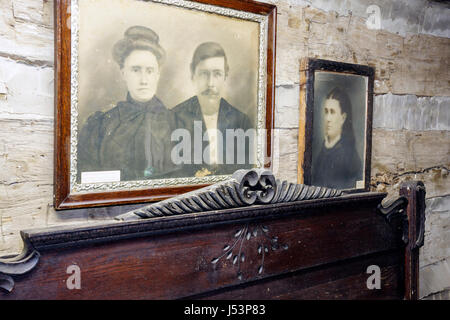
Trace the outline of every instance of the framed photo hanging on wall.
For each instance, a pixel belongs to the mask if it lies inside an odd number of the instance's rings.
[[[167,198],[227,179],[235,170],[271,166],[271,131],[273,123],[275,64],[276,8],[269,4],[239,0],[147,0],[55,0],[55,174],[54,189],[56,209],[62,209],[155,201]]]
[[[311,185],[328,187],[345,190],[352,192],[369,190],[370,174],[373,96],[374,70],[371,66],[358,65],[310,58],[301,60],[300,115],[298,177],[299,182]]]

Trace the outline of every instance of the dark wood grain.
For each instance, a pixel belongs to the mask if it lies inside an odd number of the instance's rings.
[[[70,165],[70,114],[71,70],[70,66],[71,48],[71,33],[69,28],[70,14],[70,0],[59,0],[54,3],[55,55],[54,59],[55,67],[55,93],[54,97],[55,101],[55,121],[54,142],[55,146],[54,159],[54,204],[57,209],[66,199],[69,195],[70,183],[69,179]]]
[[[232,223],[244,224],[250,221],[273,219],[300,215],[305,216],[326,210],[341,210],[345,208],[353,211],[356,206],[360,210],[376,210],[377,206],[386,195],[385,193],[363,193],[328,199],[307,200],[296,202],[271,204],[267,205],[255,205],[246,207],[208,211],[209,212],[160,217],[123,223],[118,222],[112,223],[101,223],[96,225],[57,227],[41,229],[26,230],[22,231],[23,237],[32,244],[32,246],[41,252],[48,249],[63,248],[78,246],[88,246],[92,244],[108,242],[129,238],[160,235],[165,233],[206,229],[210,229],[216,226],[225,225]]]
[[[56,0],[54,5],[55,49],[55,130],[54,139],[55,143],[54,164],[54,207],[58,210],[78,208],[151,202],[162,200],[206,186],[204,185],[192,185],[123,191],[99,192],[74,194],[70,192],[70,150],[71,146],[70,135],[71,121],[70,117],[71,103],[71,45],[70,16],[70,0]],[[276,6],[247,0],[192,0],[199,2],[268,16],[267,61],[266,105],[265,122],[267,133],[265,151],[266,153],[264,167],[270,167],[272,163],[272,130],[274,123],[274,110],[276,51]]]
[[[12,293],[2,297],[9,299],[174,299],[235,287],[244,283],[264,280],[268,278],[311,268],[318,268],[350,259],[394,250],[402,250],[402,244],[383,217],[375,213],[376,205],[384,195],[380,194],[363,196],[350,196],[329,200],[315,200],[293,203],[260,206],[176,217],[165,217],[137,222],[110,224],[106,226],[90,226],[70,230],[60,229],[26,231],[22,234],[41,254],[41,259],[34,271],[17,279],[16,287]],[[65,281],[68,277],[65,269],[72,264],[78,265],[82,272],[82,290],[68,290]],[[224,248],[238,239],[243,240],[238,243],[231,259],[222,258],[217,263],[211,263],[224,253]],[[245,232],[236,238],[236,233],[243,229],[259,232],[248,240]],[[264,249],[264,262],[258,249],[262,244]],[[238,247],[245,256],[245,260],[241,262]],[[234,255],[238,255],[239,263],[233,263]],[[279,248],[272,248],[274,238]]]
[[[379,205],[386,194],[373,192],[351,194],[340,197],[251,206],[173,216],[157,217],[143,220],[71,227],[26,230],[21,233],[26,245],[24,253],[16,257],[0,257],[0,280],[7,279],[6,283],[0,283],[10,293],[0,292],[1,299],[224,299],[417,299],[418,281],[418,250],[423,243],[425,190],[421,182],[412,182],[403,185],[400,192],[403,198],[392,205],[380,209]],[[66,285],[68,277],[67,268],[71,265],[78,265],[81,271],[81,290],[69,290]],[[377,265],[381,271],[381,289],[367,289],[367,267]],[[402,215],[408,201],[407,212],[408,221],[393,218]],[[406,240],[402,226],[407,226]]]
[[[408,230],[408,242],[405,251],[405,299],[410,300],[415,300],[418,298],[419,290],[419,249],[423,244],[425,221],[425,190],[423,182],[412,181],[404,183],[400,191],[400,194],[408,199],[408,205],[406,209],[406,213],[409,225]]]
[[[309,300],[326,299],[398,299],[403,296],[403,276],[401,251],[384,252],[384,253],[360,257],[319,267],[315,267],[295,272],[288,273],[262,280],[239,285],[228,290],[220,290],[188,298],[203,299],[227,299],[245,300],[250,295],[255,299],[261,300],[276,299],[305,299]],[[378,265],[381,270],[381,289],[368,289],[367,280],[370,275],[366,271],[370,265]]]
[[[275,89],[276,85],[275,81],[276,69],[276,49],[277,15],[277,9],[275,6],[267,5],[268,21],[267,53],[267,75],[266,82],[267,80],[266,92],[266,120],[265,127],[267,136],[266,139],[266,143],[265,168],[271,168],[273,162],[272,159],[272,131],[275,125],[274,111],[275,109]]]

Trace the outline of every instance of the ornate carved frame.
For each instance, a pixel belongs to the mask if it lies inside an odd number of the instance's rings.
[[[55,121],[54,186],[54,205],[56,209],[64,209],[147,202],[162,200],[218,182],[226,180],[230,176],[214,176],[199,178],[193,177],[174,179],[146,180],[129,182],[86,184],[76,184],[77,105],[78,71],[77,67],[78,59],[77,55],[78,37],[78,0],[56,0],[55,5]],[[260,23],[259,50],[259,77],[257,129],[266,129],[267,135],[259,134],[257,140],[258,166],[271,167],[272,138],[275,78],[276,32],[276,6],[247,0],[149,0],[154,2],[177,6],[189,10],[198,10],[235,18],[253,21]]]

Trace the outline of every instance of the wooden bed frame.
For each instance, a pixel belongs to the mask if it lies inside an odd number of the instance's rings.
[[[370,192],[344,195],[334,190],[290,184],[276,180],[268,173],[263,180],[261,172],[257,172],[257,182],[250,182],[248,175],[208,188],[122,215],[123,221],[67,228],[56,228],[22,231],[24,246],[23,253],[17,256],[0,258],[0,299],[179,299],[183,298],[204,299],[418,299],[418,249],[423,245],[425,189],[421,182],[410,182],[402,185],[399,198],[387,206],[381,206],[381,201],[387,194]],[[229,200],[221,193],[221,199],[228,208],[205,210],[201,206],[193,211],[194,203],[213,206],[207,199],[206,192],[212,197],[228,189]],[[78,266],[81,274],[81,289],[68,289],[67,283],[71,275],[67,268],[72,265]],[[372,281],[376,267],[380,270],[380,288],[369,289],[367,283]],[[228,201],[237,194],[253,198],[254,204]],[[174,213],[163,208],[182,209],[181,202],[192,204],[190,212]]]

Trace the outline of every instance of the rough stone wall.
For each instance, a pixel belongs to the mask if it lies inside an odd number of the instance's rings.
[[[373,131],[372,167],[372,190],[388,191],[390,197],[397,196],[399,184],[403,181],[417,179],[424,181],[427,188],[426,231],[425,244],[421,251],[420,296],[427,299],[449,299],[450,288],[450,125],[450,6],[444,3],[422,0],[353,0],[317,1],[297,0],[263,0],[278,6],[277,61],[276,124],[274,172],[280,178],[296,181],[299,95],[299,58],[312,57],[370,65],[376,68]],[[55,212],[52,203],[53,181],[53,84],[53,0],[0,0],[0,256],[22,250],[19,231],[24,229],[91,222],[111,219],[114,214],[109,208],[98,209],[86,214],[78,210]],[[367,28],[367,7],[377,4],[381,10],[380,30]]]

